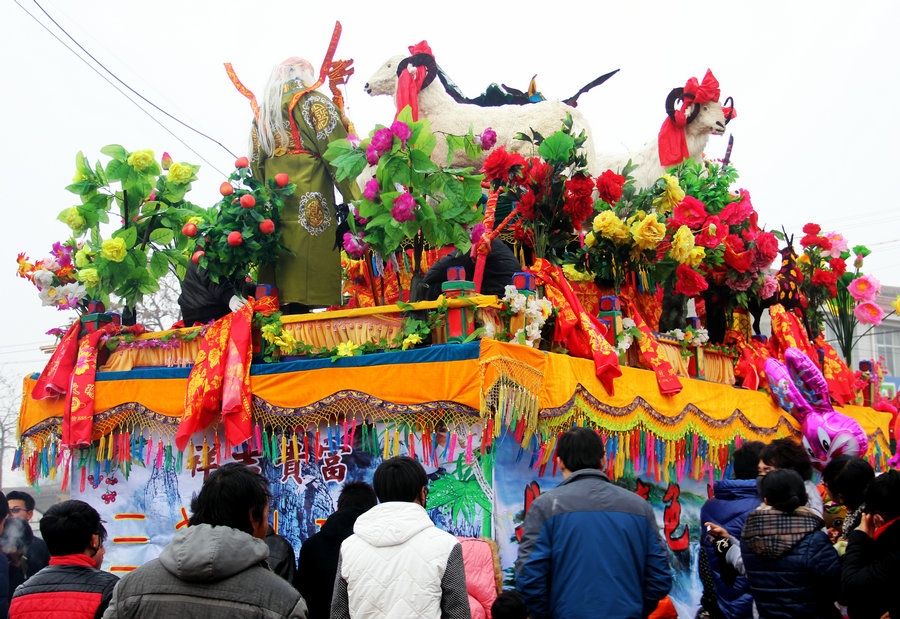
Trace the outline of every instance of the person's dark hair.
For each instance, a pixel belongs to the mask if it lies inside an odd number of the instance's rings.
[[[13,500],[19,500],[23,501],[27,512],[35,509],[35,499],[27,493],[22,491],[11,491],[6,496],[7,502]]]
[[[359,481],[345,483],[338,498],[337,509],[340,510],[350,508],[362,510],[367,510],[373,507],[377,504],[377,498],[374,489],[367,483]]]
[[[874,478],[870,483],[865,494],[866,510],[870,513],[880,512],[888,522],[900,516],[900,471],[892,469]]]
[[[266,480],[258,473],[239,463],[230,463],[216,469],[204,483],[198,495],[194,497],[191,503],[192,516],[189,520],[189,525],[208,524],[212,526],[228,526],[252,535],[254,530],[250,517],[250,510],[256,520],[262,520],[267,505],[271,497]]]
[[[804,482],[812,479],[812,464],[808,453],[799,443],[790,438],[781,438],[773,441],[765,446],[759,458],[768,465],[780,469],[791,469],[799,473]]]
[[[758,473],[758,465],[761,453],[765,447],[765,443],[758,441],[745,441],[741,447],[734,452],[733,459],[733,464],[734,478],[740,480],[748,480],[756,478]]]
[[[603,464],[605,449],[602,439],[594,430],[583,427],[573,427],[562,434],[557,442],[556,453],[568,471],[574,472],[583,469],[600,469]]]
[[[799,473],[792,469],[776,469],[763,476],[759,483],[760,496],[773,508],[783,512],[790,513],[799,507],[806,505],[808,497],[803,480]]]
[[[858,509],[864,502],[866,489],[868,485],[875,477],[874,469],[866,460],[857,456],[839,455],[834,457],[824,469],[822,474],[824,483],[832,497],[837,501],[837,495],[841,495],[843,503],[850,511]]]
[[[8,502],[6,496],[0,491],[0,522],[10,514],[9,509]]]
[[[51,555],[56,556],[62,556],[82,553],[89,549],[93,535],[98,535],[101,545],[106,537],[106,532],[98,512],[88,504],[79,500],[69,500],[52,505],[43,516],[39,524],[41,535]]]
[[[514,590],[505,590],[497,596],[491,607],[491,616],[495,619],[528,619],[527,609],[518,591]]]
[[[424,469],[420,463],[414,459],[407,456],[396,456],[382,462],[375,471],[373,478],[373,487],[378,499],[382,503],[392,501],[413,502],[418,498],[423,487],[427,486],[428,480]]]

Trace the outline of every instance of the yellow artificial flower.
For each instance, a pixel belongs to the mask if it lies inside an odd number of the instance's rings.
[[[637,212],[626,220],[626,225],[630,226],[637,221],[642,221],[646,217],[647,213],[643,210],[638,210]]]
[[[71,207],[63,212],[63,217],[65,222],[76,234],[81,232],[84,228],[86,224],[86,220],[79,213],[77,207]]]
[[[170,166],[167,178],[168,182],[175,184],[184,184],[188,182],[193,175],[193,170],[191,166],[181,163],[175,163]]]
[[[897,313],[899,316],[900,314],[900,296],[899,294],[893,305],[894,309]]]
[[[127,254],[126,242],[121,237],[103,240],[101,247],[101,256],[113,262],[119,262],[123,261]]]
[[[76,172],[72,179],[73,183],[77,183],[89,179],[89,176],[88,176],[81,172]]]
[[[645,218],[632,224],[630,229],[636,245],[639,249],[644,250],[655,249],[665,236],[665,225],[657,221],[656,214],[646,215]]]
[[[584,243],[586,247],[591,248],[597,244],[597,240],[595,235],[592,231],[586,234],[584,239]]]
[[[129,155],[126,162],[133,167],[136,171],[141,171],[148,167],[154,160],[154,154],[152,150],[138,150]]]
[[[290,354],[296,348],[297,342],[290,332],[291,331],[283,330],[281,334],[272,338],[272,343],[277,346],[283,354]]]
[[[407,350],[415,345],[422,343],[422,337],[418,334],[413,333],[405,337],[402,343],[402,350]]]
[[[700,246],[696,246],[691,249],[689,261],[687,263],[690,267],[695,267],[702,263],[706,256],[705,248]]]
[[[595,273],[586,273],[576,269],[574,265],[570,264],[564,264],[562,268],[564,274],[567,280],[572,281],[593,281],[595,277]],[[586,239],[585,238],[587,244],[587,237]]]
[[[797,259],[797,261],[804,264],[808,264],[810,263],[810,259],[808,255],[809,254],[803,253]]]
[[[83,268],[89,266],[91,262],[90,257],[92,256],[92,252],[86,247],[83,247],[76,252],[74,260],[75,266],[79,268]]]
[[[77,279],[83,283],[86,287],[97,287],[100,282],[99,274],[96,268],[85,268],[79,270],[76,275]]]
[[[198,225],[205,222],[205,218],[198,216],[192,216],[186,221],[189,223],[193,223],[196,225]]]
[[[661,178],[665,181],[666,187],[662,196],[653,201],[654,207],[658,213],[666,215],[672,212],[674,208],[684,199],[685,193],[679,184],[676,178],[668,174],[664,174]]]
[[[612,240],[617,244],[622,244],[628,241],[630,237],[628,228],[622,220],[611,211],[603,211],[594,218],[593,223],[593,229],[595,233],[599,233],[605,238]]]
[[[675,260],[681,264],[686,263],[691,257],[691,251],[695,245],[695,239],[693,234],[687,226],[681,225],[673,237],[670,254]]]
[[[352,342],[348,341],[339,343],[337,347],[337,355],[341,357],[345,357],[354,356],[355,351],[360,347]]]

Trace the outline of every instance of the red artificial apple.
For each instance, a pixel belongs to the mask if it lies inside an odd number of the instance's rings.
[[[284,173],[279,174],[275,175],[274,179],[276,183],[279,187],[285,187],[289,182],[289,178],[288,174]]]
[[[251,208],[255,206],[256,202],[254,196],[251,194],[243,194],[240,199],[240,203],[243,208]]]
[[[205,251],[199,250],[194,252],[191,259],[195,264],[199,264],[199,260],[204,254],[205,256]]]
[[[247,157],[239,157],[235,162],[235,167],[238,168],[245,168],[249,166],[249,161]]]
[[[234,231],[228,234],[227,243],[232,246],[239,246],[242,242],[242,236],[240,231]]]
[[[219,190],[223,196],[227,196],[231,195],[234,191],[233,186],[228,182],[223,182],[220,186]]]
[[[197,228],[196,224],[192,222],[187,222],[183,227],[182,232],[185,236],[192,237],[196,236],[197,232]]]
[[[261,233],[266,235],[274,233],[275,226],[274,222],[270,219],[266,219],[259,224],[259,229]]]

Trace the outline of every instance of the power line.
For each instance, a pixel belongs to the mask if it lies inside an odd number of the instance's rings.
[[[237,156],[217,140],[182,121],[165,110],[161,108],[145,97],[122,80],[88,51],[73,37],[45,10],[37,0],[33,0],[34,4],[80,49],[117,81],[130,91],[157,110],[192,131],[213,142],[229,153],[233,157]]]
[[[188,144],[149,112],[132,99],[114,83],[64,42],[62,39],[53,32],[43,23],[20,4],[19,0],[13,1],[30,17],[43,28],[62,45],[111,86],[124,97],[150,118],[154,122],[196,156],[218,173],[227,178],[228,176]],[[223,146],[229,153],[228,149]]]

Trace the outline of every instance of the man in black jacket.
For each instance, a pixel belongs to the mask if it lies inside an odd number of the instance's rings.
[[[11,619],[30,616],[48,616],[54,613],[61,613],[68,617],[90,619],[100,616],[108,605],[118,578],[100,570],[104,553],[103,542],[107,533],[96,510],[83,501],[69,500],[52,506],[41,519],[40,530],[51,554],[50,565],[37,573],[16,589],[10,607],[9,615]]]
[[[378,503],[373,487],[364,482],[350,482],[344,485],[338,500],[338,510],[329,517],[318,532],[304,542],[299,553],[297,569],[294,579],[294,586],[300,591],[308,606],[310,619],[329,618],[331,603],[341,543],[353,533],[353,527],[358,517]]]
[[[11,517],[23,520],[30,525],[24,532],[25,553],[24,551],[25,562],[23,566],[23,574],[25,579],[29,578],[48,565],[50,560],[50,554],[45,542],[33,534],[30,523],[34,513],[35,501],[33,497],[26,492],[18,491],[10,491],[7,496]]]

